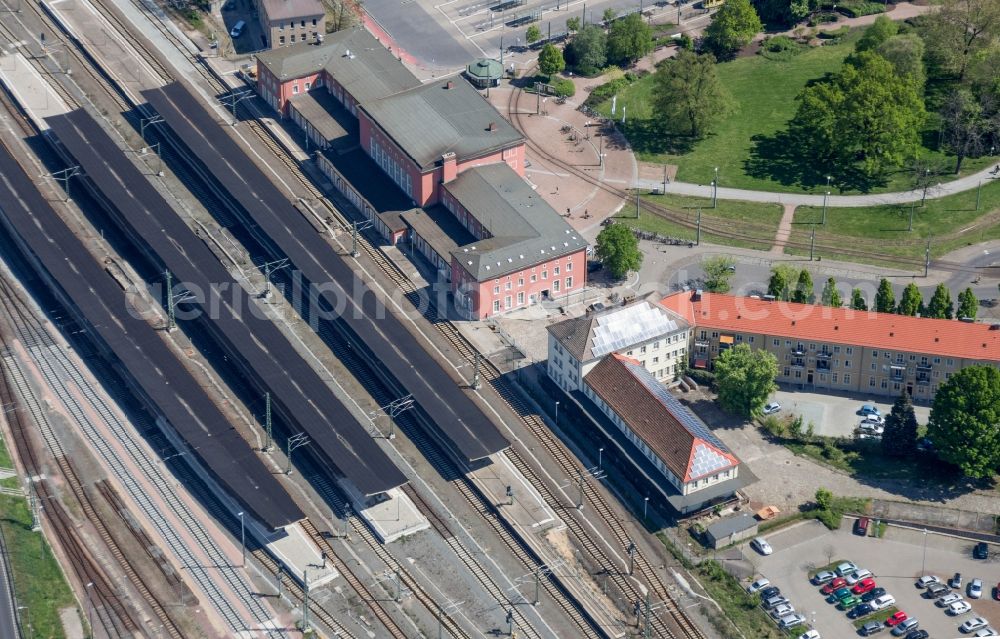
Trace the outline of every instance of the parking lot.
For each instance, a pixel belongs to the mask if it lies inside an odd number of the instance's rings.
[[[874,404],[886,416],[890,412],[895,398],[881,397],[874,399],[864,396],[835,395],[782,389],[773,394],[771,401],[776,401],[782,405],[782,414],[802,415],[804,424],[814,422],[816,435],[836,437],[851,437],[861,418],[857,413],[862,404]],[[931,409],[927,406],[914,406],[918,423],[926,424]]]
[[[817,521],[809,521],[766,536],[774,553],[763,557],[744,544],[743,553],[755,566],[759,576],[767,577],[825,639],[858,636],[852,621],[833,605],[825,602],[825,597],[807,580],[810,572],[833,561],[846,560],[873,571],[877,585],[895,597],[897,608],[918,619],[921,627],[929,632],[931,639],[947,639],[963,636],[957,629],[962,622],[976,616],[985,617],[995,628],[1000,622],[1000,603],[991,598],[1000,575],[1000,547],[991,547],[991,557],[985,561],[973,559],[972,551],[975,542],[920,531],[889,527],[883,539],[855,536],[851,530],[852,520],[846,520],[840,530],[829,531]],[[966,599],[972,606],[972,611],[956,617],[949,616],[931,600],[921,597],[923,590],[915,586],[916,579],[924,574],[934,574],[946,582],[956,572],[962,572],[963,588],[975,577],[983,579],[983,599]],[[884,621],[885,616],[877,613],[868,619]],[[891,634],[887,631],[876,636],[889,638]]]

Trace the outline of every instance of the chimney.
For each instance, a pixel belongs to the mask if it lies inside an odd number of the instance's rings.
[[[496,122],[490,122],[488,127],[488,131],[493,132],[497,131],[497,127]]]
[[[447,152],[441,156],[442,173],[441,180],[442,183],[449,183],[457,177],[457,160],[454,152]]]
[[[445,88],[447,90],[452,90],[454,87],[454,82],[450,80],[446,83]]]

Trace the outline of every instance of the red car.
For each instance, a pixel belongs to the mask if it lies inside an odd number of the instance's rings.
[[[999,582],[993,592],[994,598],[995,599],[999,601],[1000,601],[1000,584]]]
[[[828,595],[838,589],[848,585],[846,579],[842,578],[836,578],[821,588],[820,592],[824,595]]]
[[[873,578],[865,578],[858,582],[852,589],[852,593],[859,595],[866,593],[872,590],[877,586]]]
[[[886,625],[890,627],[896,626],[906,620],[909,616],[903,611],[898,611],[886,619]]]

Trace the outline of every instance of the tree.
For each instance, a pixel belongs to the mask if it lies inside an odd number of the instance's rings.
[[[1000,462],[1000,369],[984,365],[976,365],[967,367],[955,373],[941,385],[934,398],[926,434],[933,441],[941,459],[956,465],[968,476],[976,478],[992,477]]]
[[[638,246],[638,241],[630,228],[623,224],[611,224],[600,232],[596,241],[596,252],[597,256],[613,277],[621,279],[630,271],[637,271],[641,265],[644,257]]]
[[[606,7],[603,12],[603,22],[607,25],[611,23],[617,16],[617,10],[612,7]]]
[[[818,509],[823,510],[830,510],[833,505],[834,497],[830,490],[823,488],[818,488],[815,494],[815,501]]]
[[[996,118],[991,118],[984,111],[981,104],[969,89],[962,87],[949,93],[940,111],[942,141],[944,146],[956,156],[955,174],[959,172],[963,161],[966,157],[981,155],[997,130],[998,122]]]
[[[953,315],[953,304],[949,290],[942,284],[938,284],[931,299],[926,308],[926,317],[942,319],[952,319]]]
[[[927,52],[935,77],[947,76],[963,81],[970,65],[994,45],[1000,33],[1000,4],[994,0],[943,0],[938,11],[928,15],[924,22],[923,36],[927,44]]]
[[[892,37],[896,35],[898,31],[898,24],[884,14],[877,17],[875,21],[866,29],[864,34],[857,42],[854,49],[859,52],[873,50],[877,49],[881,45]]]
[[[897,74],[911,79],[919,91],[924,87],[926,80],[926,72],[924,63],[925,47],[923,40],[916,33],[909,33],[894,36],[877,47],[876,52],[891,63]]]
[[[539,54],[538,63],[540,72],[548,76],[554,75],[564,70],[565,66],[565,61],[561,49],[548,42],[543,47]]]
[[[595,25],[591,24],[583,27],[570,41],[566,46],[564,54],[566,63],[584,75],[593,75],[606,65],[607,59],[607,38],[603,29]]]
[[[575,33],[580,30],[581,21],[580,17],[576,16],[574,17],[570,17],[566,19],[566,23],[567,31]]]
[[[777,299],[788,301],[792,298],[793,282],[797,282],[798,271],[792,267],[784,264],[780,264],[772,267],[771,275],[768,285],[768,294],[773,296]]]
[[[957,315],[958,318],[968,318],[975,319],[978,311],[978,300],[970,287],[959,293]]]
[[[890,413],[886,416],[884,430],[881,443],[883,451],[886,455],[898,457],[905,457],[915,452],[917,447],[918,425],[910,394],[904,391],[896,400]]]
[[[851,296],[850,308],[854,310],[863,311],[867,311],[868,307],[867,302],[862,292],[859,288],[853,288]]]
[[[763,27],[757,12],[748,0],[728,0],[714,16],[711,23],[705,31],[705,45],[719,57],[730,57],[737,51],[750,43],[755,35],[761,31]]]
[[[844,304],[839,290],[833,277],[829,277],[825,284],[821,294],[821,302],[823,305],[838,308]]]
[[[878,289],[876,293],[874,309],[876,312],[889,313],[895,312],[895,298],[893,288],[886,278],[881,278]]]
[[[915,283],[911,282],[905,287],[900,302],[895,312],[901,315],[916,316],[923,304],[922,299],[922,295]]]
[[[533,43],[541,39],[542,35],[540,30],[538,26],[532,23],[527,29],[525,35],[525,41],[529,44]]]
[[[789,26],[805,18],[819,7],[819,0],[752,0],[761,20],[769,24],[779,24]]]
[[[666,126],[685,133],[694,138],[702,137],[728,112],[730,98],[717,75],[714,57],[709,54],[699,55],[687,50],[679,50],[675,57],[664,60],[655,74],[652,99],[654,108]]]
[[[622,19],[612,22],[609,31],[607,43],[608,58],[611,63],[621,66],[627,66],[637,61],[652,51],[654,42],[652,28],[643,19],[641,13],[633,13]]]
[[[760,414],[770,394],[777,390],[775,380],[778,370],[776,356],[765,350],[753,350],[747,343],[741,343],[732,348],[725,350],[715,362],[714,369],[719,402],[728,411],[749,418]]]
[[[796,283],[794,291],[792,293],[792,301],[797,303],[810,304],[815,301],[814,286],[810,273],[807,269],[802,269],[799,274]]]
[[[826,80],[811,83],[798,94],[798,110],[790,125],[791,132],[802,142],[803,152],[819,165],[843,167],[858,166],[865,175],[873,177],[916,156],[920,145],[920,131],[925,118],[924,104],[912,80],[898,75],[890,62],[875,53],[867,51],[851,57],[837,74]]]
[[[702,262],[702,268],[704,272],[704,285],[706,290],[716,293],[728,293],[730,290],[730,280],[735,272],[736,260],[729,256],[717,256],[706,259]]]

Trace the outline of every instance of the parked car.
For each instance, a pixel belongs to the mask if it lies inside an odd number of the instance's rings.
[[[794,607],[788,603],[777,605],[769,614],[776,620],[789,615],[795,612]]]
[[[828,583],[836,578],[836,574],[831,571],[820,571],[813,576],[810,581],[815,585],[819,585]]]
[[[949,580],[948,584],[951,588],[956,589],[961,589],[963,581],[961,573],[956,572],[953,577]]]
[[[858,583],[863,579],[872,577],[871,571],[867,569],[861,568],[851,573],[845,577],[848,584],[853,586]]]
[[[870,602],[875,611],[887,608],[893,605],[895,605],[896,601],[892,595],[886,594],[874,599]]]
[[[953,603],[955,603],[963,600],[963,596],[959,593],[955,592],[951,592],[945,595],[938,599],[935,603],[939,607],[943,608],[949,606]]]
[[[851,609],[857,605],[861,603],[861,599],[856,595],[852,594],[842,599],[837,603],[837,607],[839,610],[846,611]]]
[[[829,603],[834,604],[847,597],[851,595],[849,588],[845,586],[835,591],[828,596],[826,600],[828,604]]]
[[[880,415],[869,414],[862,418],[860,421],[861,424],[869,424],[883,426],[886,420]]]
[[[762,536],[754,539],[750,542],[750,546],[763,555],[772,555],[773,550],[769,543]]]
[[[820,590],[821,594],[826,595],[830,594],[836,590],[843,587],[847,585],[847,581],[842,577],[837,577],[823,586]]]
[[[855,522],[853,530],[854,534],[862,536],[866,536],[868,533],[869,522],[869,518],[865,517],[859,517]]]
[[[909,632],[904,639],[929,639],[930,636],[927,630],[921,629],[917,629]]]
[[[779,629],[786,630],[806,622],[806,617],[799,613],[794,613],[781,618],[778,622]]]
[[[859,630],[862,636],[870,636],[878,633],[884,630],[885,626],[880,622],[876,621],[872,621],[864,624]]]
[[[770,581],[766,578],[760,578],[750,584],[747,588],[747,592],[752,594],[760,591],[770,585]]]
[[[935,575],[924,575],[917,580],[915,585],[919,588],[926,588],[932,584],[940,584],[940,578]]]
[[[993,590],[993,598],[996,600],[1000,601],[1000,583],[999,581],[997,585]]]
[[[980,629],[985,628],[988,626],[987,620],[981,617],[977,617],[966,620],[959,628],[959,630],[964,633],[971,633]]]
[[[978,578],[973,578],[969,583],[967,590],[967,594],[970,598],[974,599],[978,599],[982,597],[982,586],[983,588],[982,580]]]
[[[884,426],[865,422],[863,422],[857,427],[861,434],[866,434],[880,436],[884,435]]]
[[[875,612],[874,608],[868,603],[861,603],[850,610],[847,614],[848,618],[853,619],[858,619]]]
[[[885,624],[890,627],[895,627],[903,622],[908,619],[908,615],[905,611],[899,610],[891,615],[886,619]]]
[[[914,618],[908,618],[898,624],[893,628],[892,633],[895,636],[902,636],[917,628],[919,621]]]
[[[1000,635],[994,628],[987,626],[986,628],[982,628],[976,631],[973,636],[976,637],[995,637]]]
[[[843,562],[836,567],[836,572],[838,576],[843,577],[853,572],[858,569],[858,566],[852,562]]]
[[[863,404],[858,413],[862,415],[873,415],[880,416],[881,414],[880,410],[872,404]]]
[[[867,593],[862,596],[862,602],[869,602],[873,600],[886,594],[886,590],[882,587],[878,587]]]
[[[782,407],[779,402],[772,402],[765,405],[763,409],[763,414],[768,415],[776,413],[780,411]]]
[[[980,542],[975,545],[973,552],[973,558],[984,560],[988,558],[989,554],[989,545],[985,542]]]
[[[951,591],[944,583],[932,583],[927,588],[923,594],[924,598],[935,599]]]
[[[231,38],[237,38],[241,36],[246,26],[246,22],[240,19],[233,27],[230,32]]]
[[[967,601],[961,600],[963,601],[957,601],[947,606],[946,613],[953,616],[958,616],[966,613],[971,610],[971,605]]]
[[[770,610],[782,604],[786,604],[790,602],[785,596],[778,594],[771,597],[762,600],[762,605],[766,610]]]
[[[810,629],[804,633],[799,636],[798,639],[821,639],[821,635],[818,631],[814,629]]]
[[[851,590],[853,594],[861,595],[870,591],[877,587],[873,578],[869,577],[856,583]]]
[[[761,600],[765,600],[776,596],[781,594],[780,588],[776,586],[769,586],[759,591],[759,593]]]

